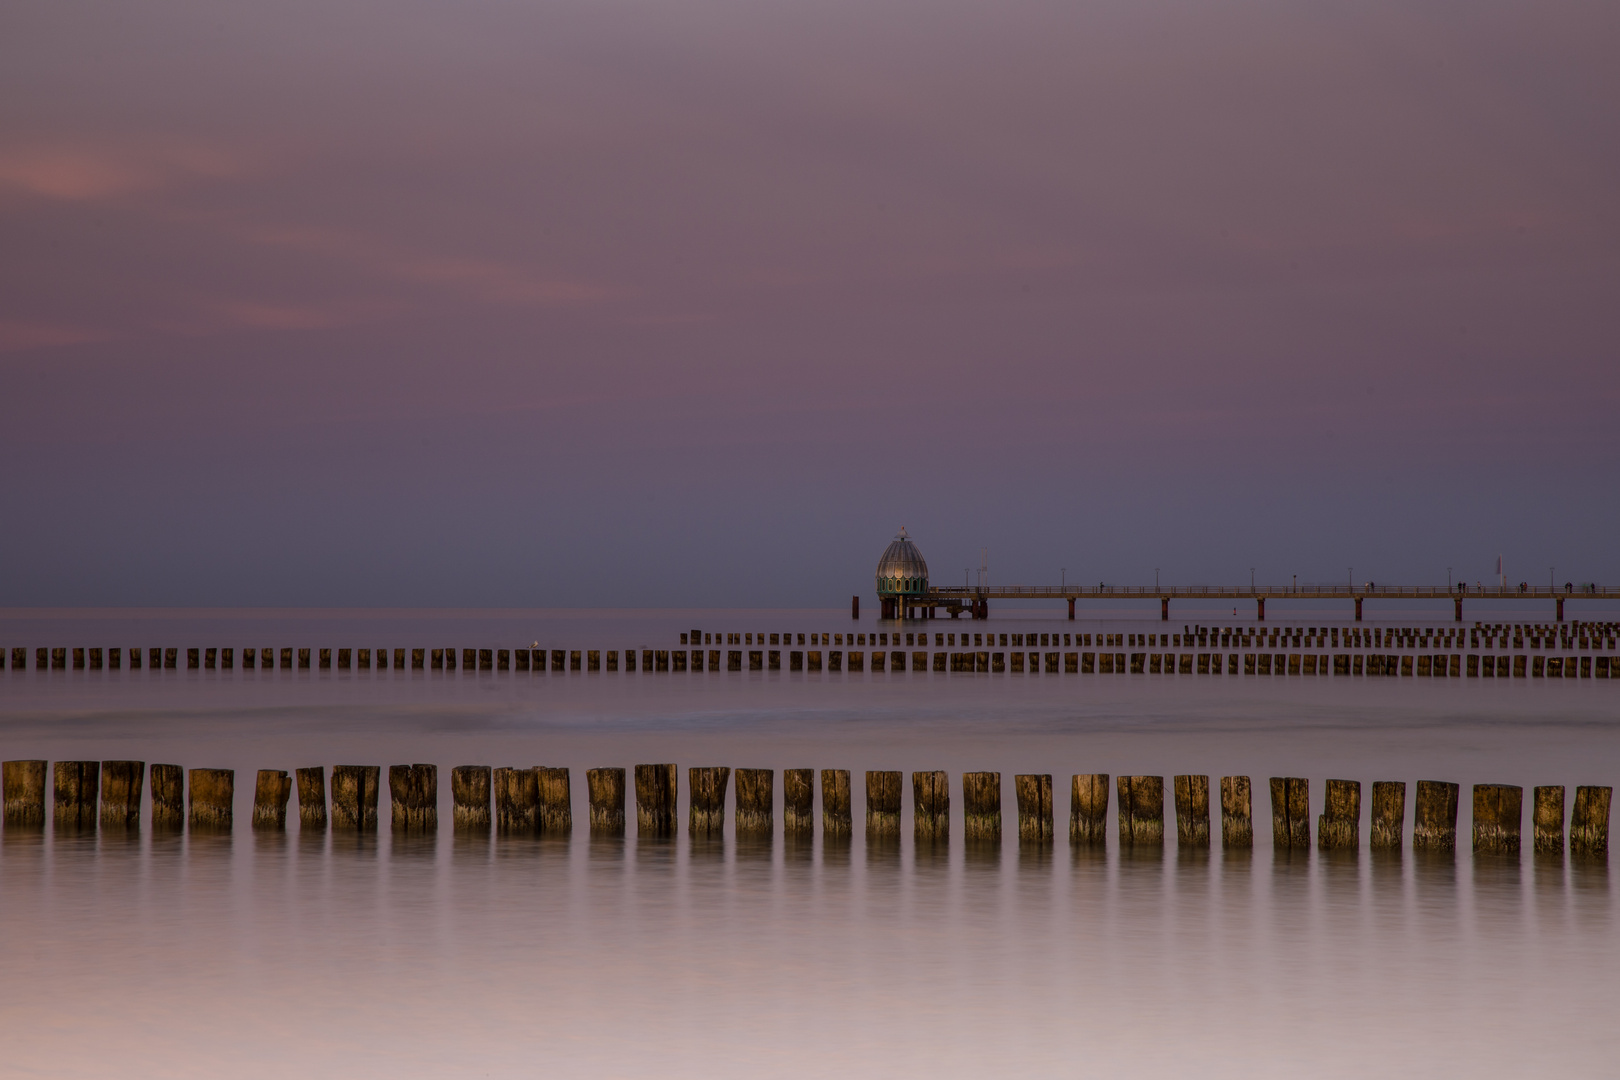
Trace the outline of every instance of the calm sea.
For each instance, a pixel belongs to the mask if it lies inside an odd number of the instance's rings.
[[[1475,859],[1468,850],[1469,784],[1611,784],[1620,779],[1620,681],[803,673],[484,674],[396,671],[6,671],[0,674],[0,757],[140,760],[237,770],[236,832],[229,836],[72,836],[9,829],[0,844],[0,1060],[4,1076],[347,1077],[1118,1076],[1613,1075],[1620,1056],[1620,940],[1608,865],[1532,857]],[[0,612],[0,646],[467,647],[675,648],[680,630],[849,632],[851,620],[833,611],[518,612],[141,612]],[[625,840],[468,838],[449,829],[449,766],[563,764],[574,770],[575,821],[585,821],[583,769],[667,761],[681,765],[682,836],[670,843]],[[1255,778],[1255,850],[1194,852],[1121,850],[1072,851],[1065,838],[1069,774],[1245,774]],[[1464,785],[1456,856],[1273,855],[1264,779],[1275,774],[1310,778],[1314,832],[1324,780],[1453,780]],[[247,826],[257,768],[437,762],[444,825],[437,837],[402,839],[378,835],[304,834],[258,834]],[[856,834],[851,844],[692,843],[684,832],[686,766],[849,768],[855,775]],[[953,841],[869,851],[861,834],[864,769],[950,771]],[[961,772],[1001,770],[1008,839],[996,850],[961,841]],[[1053,773],[1060,841],[1032,851],[1016,841],[1013,773]],[[1079,622],[997,616],[995,631],[1158,632],[1181,627],[1122,615]],[[986,628],[938,619],[929,631]],[[1287,621],[1343,625],[1327,613]]]

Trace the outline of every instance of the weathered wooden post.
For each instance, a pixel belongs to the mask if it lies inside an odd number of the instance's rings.
[[[326,825],[326,767],[315,764],[296,771],[298,782],[298,825],[303,829],[324,829]]]
[[[774,769],[738,768],[735,804],[736,835],[769,838],[774,835]]]
[[[1359,826],[1361,803],[1361,784],[1356,781],[1330,779],[1326,781],[1323,808],[1318,824],[1318,847],[1323,850],[1346,849],[1359,851]]]
[[[185,772],[181,766],[173,764],[153,764],[150,769],[150,778],[152,809],[152,824],[155,829],[176,830],[182,828],[185,820]]]
[[[1119,776],[1117,780],[1119,840],[1122,846],[1141,845],[1162,845],[1164,838],[1164,788],[1162,776]]]
[[[942,771],[917,771],[912,773],[914,813],[914,840],[943,841],[949,839],[949,791],[948,774]]]
[[[134,761],[103,761],[101,765],[100,821],[102,829],[131,829],[139,827],[144,783],[145,763]]]
[[[234,788],[234,771],[226,769],[194,768],[188,772],[188,793],[189,827],[195,831],[230,831],[233,823]]]
[[[668,837],[676,835],[677,822],[678,778],[676,764],[636,764],[634,773],[637,804],[638,835],[653,837]]]
[[[538,804],[538,830],[541,835],[569,837],[572,833],[571,776],[568,767],[555,767],[535,766]]]
[[[1015,794],[1017,799],[1019,836],[1021,841],[1036,843],[1053,841],[1055,832],[1052,774],[1016,774],[1015,779]]]
[[[822,820],[823,840],[849,840],[852,836],[852,796],[849,770],[833,769],[822,769],[820,776],[823,815]]]
[[[815,773],[814,769],[785,769],[784,774],[784,836],[807,838],[813,836],[814,821],[813,808]]]
[[[487,831],[491,825],[492,766],[483,765],[464,765],[453,767],[451,775],[453,810],[453,825],[454,829]]]
[[[1607,852],[1612,786],[1579,786],[1576,790],[1570,825],[1570,854],[1606,858]]]
[[[1477,853],[1518,854],[1521,846],[1522,787],[1496,784],[1476,784],[1473,788],[1473,811],[1472,818],[1473,850]]]
[[[1310,847],[1308,780],[1304,778],[1284,777],[1271,777],[1270,782],[1274,849],[1306,848]]]
[[[730,774],[730,767],[689,767],[689,834],[694,837],[719,836],[723,834],[724,805]]]
[[[3,788],[4,810],[4,823],[8,826],[42,826],[45,818],[45,794],[47,761],[43,760],[12,760],[0,764],[0,784]]]
[[[1535,853],[1564,855],[1564,817],[1565,789],[1562,785],[1554,786],[1536,786],[1533,793],[1533,845]]]
[[[376,831],[378,827],[378,811],[380,766],[339,765],[332,768],[331,781],[331,824],[336,829],[366,831]]]
[[[538,831],[538,776],[535,768],[496,767],[492,774],[497,835],[535,835]]]
[[[900,834],[900,823],[902,774],[897,771],[867,771],[866,776],[866,829],[868,839],[897,839]]]
[[[1106,843],[1106,822],[1109,797],[1109,774],[1076,774],[1072,777],[1070,838],[1072,844],[1103,847]]]
[[[437,826],[437,767],[433,764],[390,765],[389,770],[389,787],[391,799],[391,826],[396,831],[422,833],[435,831]]]
[[[1253,847],[1252,802],[1252,786],[1249,776],[1228,776],[1221,779],[1222,835],[1224,849],[1248,849]]]
[[[999,772],[973,772],[963,774],[964,836],[969,841],[1001,841],[1001,776]],[[948,792],[946,806],[948,811]]]
[[[251,822],[252,828],[266,828],[280,830],[285,828],[287,807],[292,787],[292,777],[284,770],[258,770],[256,778],[254,804]]]
[[[1414,849],[1454,850],[1459,789],[1456,783],[1432,781],[1418,781],[1416,792],[1415,817],[1412,845]]]
[[[603,767],[590,769],[586,773],[589,802],[589,828],[593,835],[622,837],[625,832],[626,774],[623,768]]]
[[[94,829],[96,824],[100,773],[100,763],[96,761],[56,761],[54,765],[54,822],[57,827]]]
[[[1400,851],[1404,845],[1404,827],[1406,788],[1406,782],[1377,781],[1372,784],[1372,813],[1370,845],[1374,849]]]
[[[1176,808],[1178,847],[1209,847],[1210,839],[1209,778],[1205,775],[1176,775],[1173,779],[1174,795]]]

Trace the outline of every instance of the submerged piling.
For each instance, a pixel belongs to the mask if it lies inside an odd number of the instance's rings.
[[[586,770],[589,805],[589,828],[593,835],[622,837],[625,833],[626,783],[626,770],[616,767],[602,767]]]
[[[850,771],[842,769],[823,769],[820,775],[822,803],[822,827],[824,840],[849,840],[852,836],[852,799]]]
[[[1162,845],[1164,841],[1164,788],[1162,776],[1119,776],[1117,780],[1119,840],[1122,846],[1147,845]]]
[[[1015,792],[1018,808],[1019,840],[1027,842],[1051,842],[1055,835],[1052,774],[1017,774],[1015,778]]]
[[[634,774],[637,806],[638,834],[651,837],[669,837],[675,835],[677,827],[678,778],[675,763],[636,765]]]
[[[784,837],[812,837],[814,828],[813,806],[815,777],[814,769],[785,769],[784,774]]]
[[[378,811],[380,766],[339,765],[332,768],[331,783],[331,823],[335,829],[366,831],[376,831],[378,827]]]
[[[1226,776],[1221,781],[1222,836],[1224,849],[1248,849],[1253,847],[1252,800],[1252,786],[1249,776]]]
[[[234,787],[234,771],[226,769],[194,768],[188,774],[188,792],[189,826],[192,830],[229,831],[233,823]]]
[[[391,801],[391,827],[397,831],[422,833],[435,831],[437,826],[437,766],[431,763],[389,766],[389,786]]]
[[[496,828],[497,835],[535,835],[538,831],[538,777],[535,768],[497,767],[492,773]]]
[[[1272,777],[1269,782],[1271,795],[1274,849],[1306,848],[1310,847],[1308,779],[1293,777]]]
[[[154,829],[181,829],[185,821],[185,772],[181,766],[174,764],[153,764],[150,769],[150,777],[152,812],[152,825]]]
[[[1519,854],[1521,846],[1522,803],[1522,787],[1497,784],[1476,784],[1473,789],[1472,837],[1473,849],[1476,853]]]
[[[1569,844],[1571,854],[1592,857],[1607,857],[1612,786],[1578,786],[1571,815]]]
[[[949,838],[949,789],[948,774],[942,771],[918,771],[912,773],[914,812],[914,840],[943,841]]]
[[[3,790],[4,810],[4,823],[8,826],[42,826],[45,818],[45,794],[47,762],[43,760],[12,760],[0,764],[0,786]]]
[[[285,828],[287,807],[292,787],[292,777],[284,770],[259,770],[256,777],[254,801],[251,823],[252,828],[264,828],[280,830]]]
[[[535,770],[537,793],[537,810],[538,832],[542,835],[567,837],[572,835],[571,772],[567,767],[536,766]]]
[[[897,839],[900,834],[900,823],[902,774],[897,771],[867,771],[866,776],[866,830],[868,839]]]
[[[1071,807],[1070,840],[1075,845],[1105,846],[1107,833],[1106,822],[1109,797],[1109,774],[1074,774],[1071,783]]]
[[[454,767],[451,772],[453,828],[464,830],[488,830],[492,822],[491,813],[492,767],[487,765],[464,765]]]
[[[768,838],[774,836],[774,769],[740,768],[736,772],[735,813],[735,832],[738,837],[746,836]]]
[[[325,771],[323,766],[296,768],[296,781],[301,829],[324,829],[328,824]]]
[[[1564,851],[1564,821],[1565,789],[1562,785],[1554,786],[1536,786],[1533,792],[1533,848],[1536,853],[1562,855]]]
[[[963,774],[964,836],[967,840],[1000,842],[1002,833],[1001,809],[1002,797],[1000,772],[973,772]],[[946,805],[948,813],[948,796]]]
[[[58,761],[54,763],[53,788],[54,822],[57,827],[94,829],[96,824],[100,773],[100,763],[96,761]]]
[[[131,829],[139,827],[144,783],[145,763],[136,761],[103,761],[101,765],[100,822],[103,829]]]
[[[1175,775],[1173,781],[1177,826],[1178,847],[1209,847],[1210,839],[1209,778],[1205,775]]]
[[[1456,783],[1432,781],[1419,781],[1417,785],[1412,849],[1455,850],[1459,787]]]
[[[689,767],[689,834],[694,837],[721,836],[723,832],[725,801],[730,775],[730,767]]]
[[[1323,809],[1318,822],[1318,847],[1322,850],[1346,849],[1359,851],[1359,826],[1361,806],[1361,785],[1358,781],[1328,779],[1325,786]]]
[[[1375,849],[1400,851],[1404,845],[1404,826],[1406,791],[1406,782],[1375,781],[1372,786],[1371,827],[1370,846]]]

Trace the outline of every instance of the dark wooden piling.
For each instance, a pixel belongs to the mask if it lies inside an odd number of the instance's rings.
[[[324,830],[328,824],[328,814],[324,766],[296,768],[296,783],[301,829]]]
[[[1221,781],[1222,836],[1224,849],[1249,849],[1253,847],[1252,801],[1252,786],[1249,776],[1225,776]]]
[[[677,828],[678,777],[676,764],[636,764],[634,772],[637,807],[638,835],[653,837],[670,837],[676,835]]]
[[[721,836],[723,832],[726,791],[729,784],[730,767],[689,767],[689,834],[695,837]]]
[[[1554,786],[1536,786],[1533,792],[1533,845],[1535,853],[1563,855],[1565,846],[1564,831],[1565,789],[1562,785]]]
[[[918,771],[912,773],[914,813],[914,838],[919,841],[943,841],[949,838],[949,789],[948,774],[942,771]]]
[[[58,827],[94,829],[97,819],[100,767],[99,761],[56,761],[53,770],[53,788],[54,822]]]
[[[1173,784],[1176,812],[1178,847],[1209,847],[1210,841],[1209,779],[1208,775],[1176,775],[1173,779]]]
[[[1284,777],[1271,777],[1270,782],[1274,847],[1279,849],[1310,848],[1308,782],[1306,778]]]
[[[1102,847],[1106,845],[1110,774],[1076,774],[1072,777],[1070,838],[1072,844]]]
[[[569,837],[572,833],[571,775],[568,767],[536,766],[535,770],[538,802],[538,830],[541,835]]]
[[[465,765],[453,767],[451,774],[453,813],[453,828],[462,830],[488,831],[492,822],[491,809],[492,767],[487,765]]]
[[[1374,849],[1400,851],[1404,845],[1404,827],[1406,792],[1406,782],[1375,781],[1372,786],[1371,830],[1370,845]]]
[[[151,822],[154,829],[174,830],[182,828],[185,820],[185,772],[181,766],[174,764],[154,764],[150,767],[151,805]]]
[[[868,839],[898,839],[900,832],[900,819],[903,776],[899,771],[867,771],[866,776],[866,829]]]
[[[1323,850],[1345,849],[1359,851],[1359,826],[1361,807],[1361,784],[1357,781],[1328,779],[1325,786],[1323,808],[1318,823],[1318,847]]]
[[[496,829],[499,835],[535,835],[538,831],[539,806],[538,775],[534,768],[497,767],[492,774]]]
[[[144,786],[145,763],[137,761],[103,761],[101,765],[100,824],[103,829],[131,829],[139,827]]]
[[[368,832],[377,830],[380,774],[380,766],[339,765],[332,768],[330,803],[331,824],[334,829],[353,830]]]
[[[852,837],[852,796],[849,770],[835,769],[823,769],[820,775],[822,803],[822,826],[824,839],[847,840]]]
[[[251,823],[252,828],[281,830],[285,828],[287,807],[292,787],[292,777],[284,770],[259,770],[256,777],[254,801]]]
[[[1571,814],[1569,843],[1571,855],[1606,858],[1607,852],[1612,786],[1578,786]]]
[[[1033,843],[1050,842],[1054,839],[1055,829],[1052,774],[1016,774],[1015,779],[1015,793],[1018,809],[1018,825],[1020,841]]]
[[[1472,845],[1475,853],[1506,854],[1518,854],[1521,847],[1522,787],[1497,784],[1476,784],[1473,788]]]
[[[0,764],[0,786],[3,790],[4,810],[4,823],[8,826],[42,826],[45,818],[45,795],[47,762],[43,760],[12,760]]]
[[[188,771],[188,823],[191,830],[229,832],[233,823],[234,791],[234,771],[226,769],[194,768]]]
[[[774,769],[738,768],[735,798],[735,830],[738,837],[747,836],[769,838],[774,835]],[[808,809],[804,818],[809,821]]]
[[[626,774],[624,768],[603,767],[586,770],[589,801],[589,828],[593,835],[622,837],[625,832]]]
[[[391,802],[391,826],[396,831],[422,833],[435,831],[437,827],[437,766],[433,764],[390,765],[388,777]]]
[[[813,804],[815,780],[815,769],[785,769],[784,774],[784,836],[807,838],[812,836],[814,827]]]
[[[1119,840],[1122,846],[1143,845],[1162,845],[1164,840],[1164,786],[1162,776],[1119,776],[1117,780]]]
[[[1001,811],[1002,796],[1000,772],[972,772],[963,775],[964,838],[971,841],[1000,841],[1002,832]]]
[[[1459,787],[1456,783],[1432,781],[1419,781],[1416,789],[1415,818],[1412,849],[1455,850]]]

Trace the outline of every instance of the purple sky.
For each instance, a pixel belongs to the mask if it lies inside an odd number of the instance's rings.
[[[875,557],[903,523],[947,583],[989,546],[996,580],[1201,581],[1367,580],[1486,579],[1501,552],[1512,580],[1620,582],[1620,355],[1620,7],[1610,3],[842,3],[377,3],[23,3],[0,18],[0,604],[827,605],[871,592]]]

